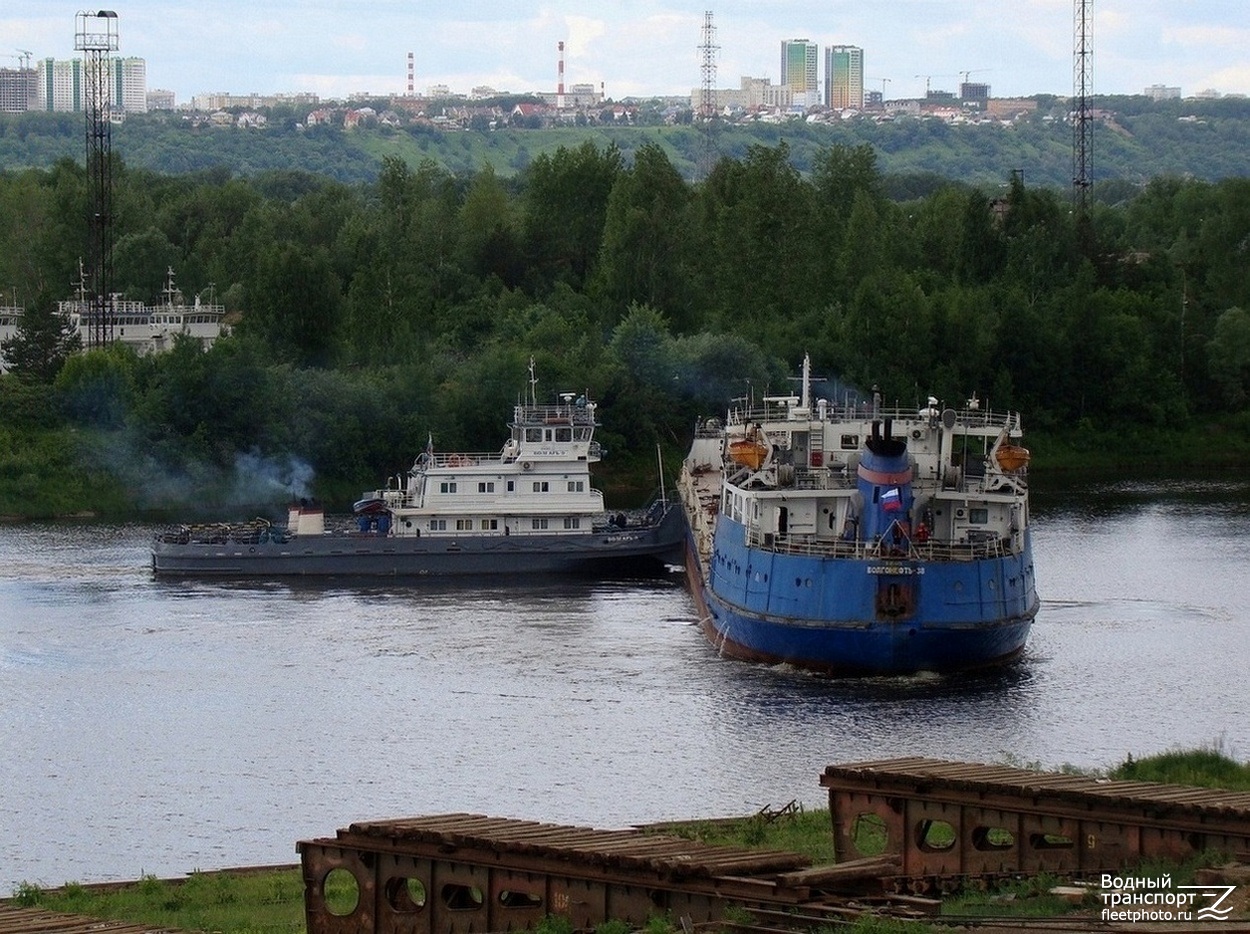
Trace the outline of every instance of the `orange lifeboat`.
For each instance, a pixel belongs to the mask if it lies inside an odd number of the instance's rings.
[[[1010,472],[1019,470],[1027,466],[1030,460],[1030,453],[1028,449],[1021,446],[1004,444],[999,446],[996,456],[997,463],[1002,470]]]
[[[758,470],[766,458],[768,450],[767,446],[760,442],[748,439],[741,439],[730,442],[729,447],[729,454],[732,460],[741,465],[753,470]]]

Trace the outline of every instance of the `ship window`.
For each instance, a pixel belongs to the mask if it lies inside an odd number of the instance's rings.
[[[480,528],[484,531],[492,531],[498,529],[498,519],[481,519]]]
[[[429,529],[432,531],[446,531],[446,519],[431,519],[429,523]]]
[[[525,440],[528,442],[542,442],[542,428],[527,428],[525,434]]]
[[[494,482],[488,481],[484,481],[478,483],[478,489],[479,493],[494,493]]]
[[[580,518],[576,517],[566,517],[563,522],[565,530],[574,530],[580,528]]]
[[[560,442],[570,442],[572,439],[572,428],[560,428],[556,430],[556,440]]]
[[[553,429],[548,428],[543,430],[545,435],[544,440],[549,441],[553,441]]]
[[[988,508],[969,508],[969,524],[982,525],[988,524]]]
[[[540,493],[544,493],[549,492],[549,485],[548,481],[533,481],[533,492]]]
[[[584,481],[579,480],[577,481],[568,481],[568,492],[575,492],[579,493],[584,492]]]
[[[856,450],[859,446],[859,435],[845,434],[840,436],[840,447],[844,450]]]
[[[591,428],[577,428],[575,431],[575,438],[579,441],[589,441],[591,437]]]
[[[548,529],[548,518],[534,518],[532,521],[532,528],[536,530],[544,530]]]
[[[442,481],[440,484],[440,493],[448,494],[457,492],[457,485],[455,481]]]
[[[509,479],[506,484],[506,490],[510,493],[515,491],[515,481]]]
[[[471,531],[473,526],[472,519],[456,519],[456,527],[457,531]]]

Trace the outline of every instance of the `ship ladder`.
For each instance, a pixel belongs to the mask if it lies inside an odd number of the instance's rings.
[[[815,468],[826,466],[823,446],[824,428],[823,423],[809,431],[809,445],[808,462],[809,468]]]

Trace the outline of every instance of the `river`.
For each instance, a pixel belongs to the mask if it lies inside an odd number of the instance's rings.
[[[327,835],[355,820],[462,811],[601,827],[667,819],[742,814],[791,802],[824,806],[819,776],[827,764],[903,754],[1057,767],[1101,767],[1168,748],[1216,745],[1242,759],[1250,755],[1250,617],[1243,590],[1250,564],[1250,483],[1190,480],[1093,485],[1074,491],[1034,489],[1034,545],[1042,605],[1024,659],[1002,673],[979,677],[827,681],[796,672],[719,659],[693,624],[693,604],[676,575],[672,579],[484,585],[462,588],[163,582],[150,576],[147,548],[153,529],[142,525],[34,524],[0,527],[0,895],[24,881],[42,885],[162,876],[240,865],[294,862],[296,841]]]

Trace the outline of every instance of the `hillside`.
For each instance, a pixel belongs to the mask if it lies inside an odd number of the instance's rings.
[[[179,114],[164,113],[134,116],[113,129],[113,148],[129,166],[166,174],[220,169],[245,177],[272,170],[302,170],[348,183],[375,182],[385,156],[397,156],[413,166],[427,159],[452,174],[468,175],[489,164],[499,177],[513,177],[540,156],[590,140],[601,147],[613,142],[628,158],[646,143],[659,143],[676,169],[688,180],[696,177],[706,138],[697,126],[666,125],[643,110],[638,121],[655,125],[444,131],[418,124],[346,131],[334,127],[298,128],[291,114],[260,130],[192,125]],[[895,198],[926,194],[940,178],[997,190],[1017,171],[1032,185],[1067,189],[1072,171],[1071,127],[1064,121],[1066,101],[1043,97],[1035,114],[1012,125],[953,125],[934,118],[902,117],[887,123],[863,117],[829,125],[803,122],[730,124],[716,127],[713,144],[719,156],[741,159],[751,145],[787,143],[792,164],[806,175],[822,151],[833,145],[871,145]],[[1119,181],[1136,186],[1158,176],[1178,176],[1210,181],[1250,176],[1250,100],[1152,102],[1142,97],[1099,98],[1094,140],[1094,169],[1097,182]],[[49,167],[60,158],[83,159],[82,123],[79,114],[0,115],[0,165],[6,170]],[[1107,185],[1111,197],[1124,186]]]

